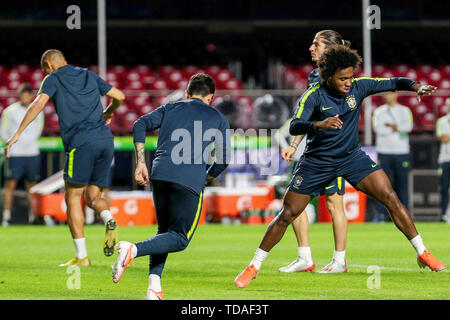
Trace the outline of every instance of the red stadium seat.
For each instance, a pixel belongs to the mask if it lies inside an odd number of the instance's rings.
[[[152,83],[150,89],[153,90],[166,90],[168,89],[168,85],[165,80],[161,79],[158,79]]]
[[[127,82],[125,86],[126,89],[136,90],[140,90],[144,89],[144,83],[141,81],[129,81],[131,82]]]
[[[175,67],[171,65],[166,65],[159,68],[158,71],[159,76],[165,79],[169,74],[175,70]]]
[[[29,79],[30,82],[34,82],[37,81],[41,82],[44,79],[45,75],[40,69],[35,69],[35,70],[31,72]]]
[[[133,126],[134,122],[138,119],[139,116],[138,113],[134,112],[130,112],[122,116],[122,132],[125,133],[129,133],[133,131]]]
[[[153,75],[145,75],[147,76],[143,76],[141,80],[143,84],[146,89],[150,89],[152,85],[156,80],[156,77]]]
[[[136,67],[134,70],[143,76],[153,76],[153,70],[147,65],[142,64],[137,66]]]
[[[183,77],[188,79],[193,75],[197,73],[198,67],[193,65],[188,65],[183,67],[182,66],[181,70],[180,70],[183,75]]]
[[[44,132],[44,133],[49,134],[54,134],[58,132],[59,132],[59,126],[58,115],[55,113],[52,114],[45,117]]]
[[[119,115],[123,115],[129,112],[129,108],[127,104],[122,104],[122,105],[118,107],[115,111],[115,114]]]
[[[434,114],[432,113],[426,112],[421,118],[421,122],[420,120],[421,125],[421,129],[427,131],[433,131],[435,126],[435,122],[436,118]]]
[[[428,112],[428,108],[427,107],[424,103],[422,103],[418,104],[415,108],[416,114],[420,116],[421,116]]]
[[[447,77],[450,76],[450,64],[448,64],[446,65],[442,67],[441,66],[441,71],[443,71],[446,75]]]
[[[448,79],[442,79],[439,84],[438,87],[438,89],[450,89],[450,80]]]
[[[166,75],[165,79],[167,83],[171,89],[177,89],[178,85],[177,87],[178,82],[182,81],[184,78],[182,72],[178,70],[173,70],[173,71]]]
[[[412,69],[410,70],[409,70],[403,75],[402,76],[409,78],[416,81],[417,80],[419,75],[418,75],[417,71],[416,71]]]
[[[442,78],[442,74],[441,74],[440,70],[436,69],[433,69],[428,75],[427,80],[428,78],[429,83],[433,85],[438,85],[440,82]]]
[[[140,116],[144,115],[153,111],[154,109],[151,104],[145,104],[147,105],[140,106],[138,110],[137,111]]]
[[[223,70],[223,68],[217,65],[210,65],[212,66],[208,66],[205,70],[205,73],[208,74],[214,78]]]
[[[142,76],[139,72],[132,70],[126,74],[125,79],[127,82],[140,81],[142,77]]]
[[[439,106],[438,105],[437,111],[438,109],[438,117],[441,117],[447,114],[448,112],[448,107],[444,104]]]
[[[411,70],[410,69],[408,65],[404,64],[399,64],[392,70],[393,72],[396,77],[400,76],[401,77],[406,76],[407,72]]]
[[[419,66],[418,70],[421,74],[425,76],[429,74],[432,70],[433,69],[431,65],[426,64],[424,65]]]
[[[188,81],[187,79],[183,79],[177,83],[176,84],[174,88],[176,90],[185,90],[187,89]]]
[[[223,84],[223,89],[228,90],[238,90],[242,88],[242,86],[241,82],[235,79],[231,79],[227,81]]]
[[[233,76],[229,70],[221,70],[217,75],[217,82],[222,83],[224,83],[229,80],[232,79]]]
[[[372,69],[373,71],[373,75],[376,77],[381,77],[383,74],[387,69],[387,67],[383,64],[375,64]],[[363,71],[361,67],[358,69],[361,69],[361,73]]]

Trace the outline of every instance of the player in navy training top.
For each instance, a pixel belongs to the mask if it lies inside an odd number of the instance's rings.
[[[61,51],[54,49],[45,51],[41,58],[41,68],[47,75],[42,82],[37,97],[28,110],[15,135],[6,143],[5,150],[7,154],[11,145],[16,142],[22,132],[37,115],[42,111],[46,103],[51,99],[58,115],[61,135],[66,154],[64,172],[68,224],[71,232],[75,247],[76,257],[61,266],[74,265],[86,266],[90,264],[85,246],[84,229],[84,216],[81,200],[84,195],[86,204],[100,215],[106,226],[106,233],[103,251],[108,257],[114,253],[114,246],[117,239],[117,226],[109,210],[109,205],[101,196],[102,188],[110,186],[108,176],[114,150],[112,133],[107,125],[111,120],[114,111],[122,102],[125,98],[124,94],[119,90],[103,80],[96,74],[86,69],[69,65]],[[112,102],[104,112],[100,98],[105,95],[112,98]]]
[[[206,74],[198,74],[191,77],[186,92],[186,100],[166,104],[152,112],[139,118],[134,124],[133,131],[137,160],[135,178],[138,184],[147,185],[151,179],[158,226],[158,234],[147,240],[133,244],[125,241],[120,241],[118,245],[119,255],[113,267],[113,281],[118,282],[121,278],[124,270],[130,263],[133,258],[148,255],[150,256],[149,274],[149,285],[146,298],[150,300],[164,299],[161,287],[161,276],[168,253],[184,250],[189,244],[196,229],[202,208],[203,191],[206,181],[218,176],[228,166],[230,154],[229,124],[225,117],[217,110],[210,106],[215,90],[214,80]],[[150,132],[160,128],[157,148],[153,162],[150,179],[144,158],[144,148],[146,132]],[[213,141],[214,143],[215,161],[207,167]]]
[[[318,271],[320,273],[340,273],[347,272],[346,260],[347,220],[344,209],[343,196],[345,193],[345,182],[342,177],[338,177],[325,187],[320,193],[325,195],[326,206],[332,218],[334,241],[334,252],[331,262]],[[306,214],[301,214],[291,223],[297,239],[298,247],[298,257],[292,262],[289,265],[279,268],[279,272],[301,272],[312,271],[316,268],[309,243],[309,221]],[[340,34],[333,30],[324,30],[317,32],[309,49],[312,61],[317,64],[320,58],[327,48],[336,45],[342,45],[350,48],[351,43],[347,40],[344,40]],[[305,135],[297,135],[293,139],[289,147],[282,150],[282,158],[287,161],[292,161],[292,155],[297,152],[297,148],[302,140],[307,138]],[[321,81],[318,68],[312,70],[308,77],[308,87]],[[293,172],[294,174],[299,162],[296,161]]]
[[[369,156],[361,150],[358,137],[358,122],[361,104],[365,97],[378,92],[398,90],[416,91],[419,98],[435,91],[436,87],[418,83],[406,78],[353,78],[354,71],[362,60],[356,51],[342,46],[336,46],[327,50],[319,60],[319,68],[322,81],[311,87],[303,94],[290,126],[290,134],[295,135],[307,133],[307,145],[303,156],[283,201],[283,207],[280,213],[269,226],[252,261],[235,279],[235,284],[240,287],[246,287],[257,275],[259,268],[255,266],[255,260],[259,267],[270,251],[282,238],[289,224],[302,212],[313,197],[318,195],[325,186],[338,176],[342,176],[356,188],[381,202],[389,211],[396,226],[410,241],[417,253],[417,261],[420,267],[428,266],[432,271],[442,271],[446,266],[434,257],[425,247],[409,213],[399,200],[390,183],[389,179],[381,168],[371,160]]]

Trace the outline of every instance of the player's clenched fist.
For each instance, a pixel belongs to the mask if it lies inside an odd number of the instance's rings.
[[[149,177],[148,170],[146,165],[142,163],[138,163],[135,172],[135,179],[138,184],[142,186],[146,186],[149,182]]]
[[[341,129],[342,127],[343,122],[339,119],[339,115],[334,115],[336,116],[326,118],[325,120],[315,122],[313,126],[317,129],[329,130],[330,129]]]

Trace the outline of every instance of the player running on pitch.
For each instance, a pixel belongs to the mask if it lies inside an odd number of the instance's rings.
[[[44,52],[41,58],[41,68],[47,75],[42,82],[37,97],[30,106],[15,134],[7,142],[5,148],[6,155],[9,156],[9,149],[19,138],[21,134],[43,109],[47,102],[51,99],[58,115],[61,134],[66,153],[64,170],[65,188],[65,198],[67,206],[67,217],[76,252],[76,257],[59,266],[77,265],[82,266],[89,266],[90,262],[87,253],[84,234],[84,215],[81,201],[85,191],[85,203],[100,215],[106,226],[106,231],[103,251],[107,257],[114,253],[114,246],[117,241],[117,225],[111,214],[108,204],[101,196],[102,188],[108,187],[108,176],[114,151],[113,136],[107,124],[111,121],[114,110],[118,108],[125,98],[124,94],[119,90],[103,80],[96,74],[86,69],[69,65],[61,51],[55,49],[51,49]],[[104,112],[100,97],[105,95],[113,99],[111,103]]]
[[[158,226],[158,234],[149,239],[136,243],[121,241],[117,244],[119,254],[113,267],[112,278],[113,282],[119,282],[125,269],[134,258],[148,255],[150,259],[149,270],[149,283],[146,300],[164,300],[161,284],[161,277],[168,253],[184,250],[190,242],[197,226],[202,207],[203,191],[206,181],[218,176],[228,166],[230,153],[230,139],[228,134],[229,124],[225,117],[218,111],[210,106],[215,90],[214,80],[206,74],[196,74],[190,78],[185,94],[187,99],[163,105],[154,111],[139,118],[133,126],[133,133],[137,160],[135,178],[138,184],[147,185],[150,181],[145,159],[144,148],[146,133],[160,128],[156,156],[152,163],[151,179]],[[211,152],[211,141],[214,141],[215,153],[215,162],[207,169],[207,161]]]
[[[383,170],[362,151],[358,137],[358,123],[363,99],[372,94],[385,91],[404,90],[417,92],[418,99],[435,91],[436,87],[419,83],[406,78],[353,78],[354,70],[358,67],[362,60],[356,51],[342,46],[329,48],[320,58],[318,66],[322,81],[311,87],[303,94],[290,126],[291,135],[308,134],[307,147],[283,200],[283,207],[280,213],[267,228],[261,243],[249,265],[235,279],[235,284],[239,287],[246,287],[256,276],[269,251],[281,240],[289,224],[299,215],[314,196],[318,196],[321,190],[338,176],[342,176],[359,190],[371,196],[382,203],[389,211],[396,226],[407,238],[417,253],[417,261],[420,267],[428,266],[432,271],[442,271],[446,266],[434,257],[426,248],[409,213],[399,200]]]

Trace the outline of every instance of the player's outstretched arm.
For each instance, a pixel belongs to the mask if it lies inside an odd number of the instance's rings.
[[[23,119],[18,128],[12,137],[6,142],[5,147],[5,155],[9,158],[9,151],[12,145],[16,143],[22,133],[28,126],[38,115],[42,111],[49,99],[49,96],[44,93],[40,93],[35,99],[29,107]]]
[[[115,110],[122,104],[125,99],[125,94],[120,90],[114,87],[112,87],[106,94],[106,96],[111,97],[112,101],[108,107],[104,110],[104,117],[108,125],[111,121],[111,119]]]

